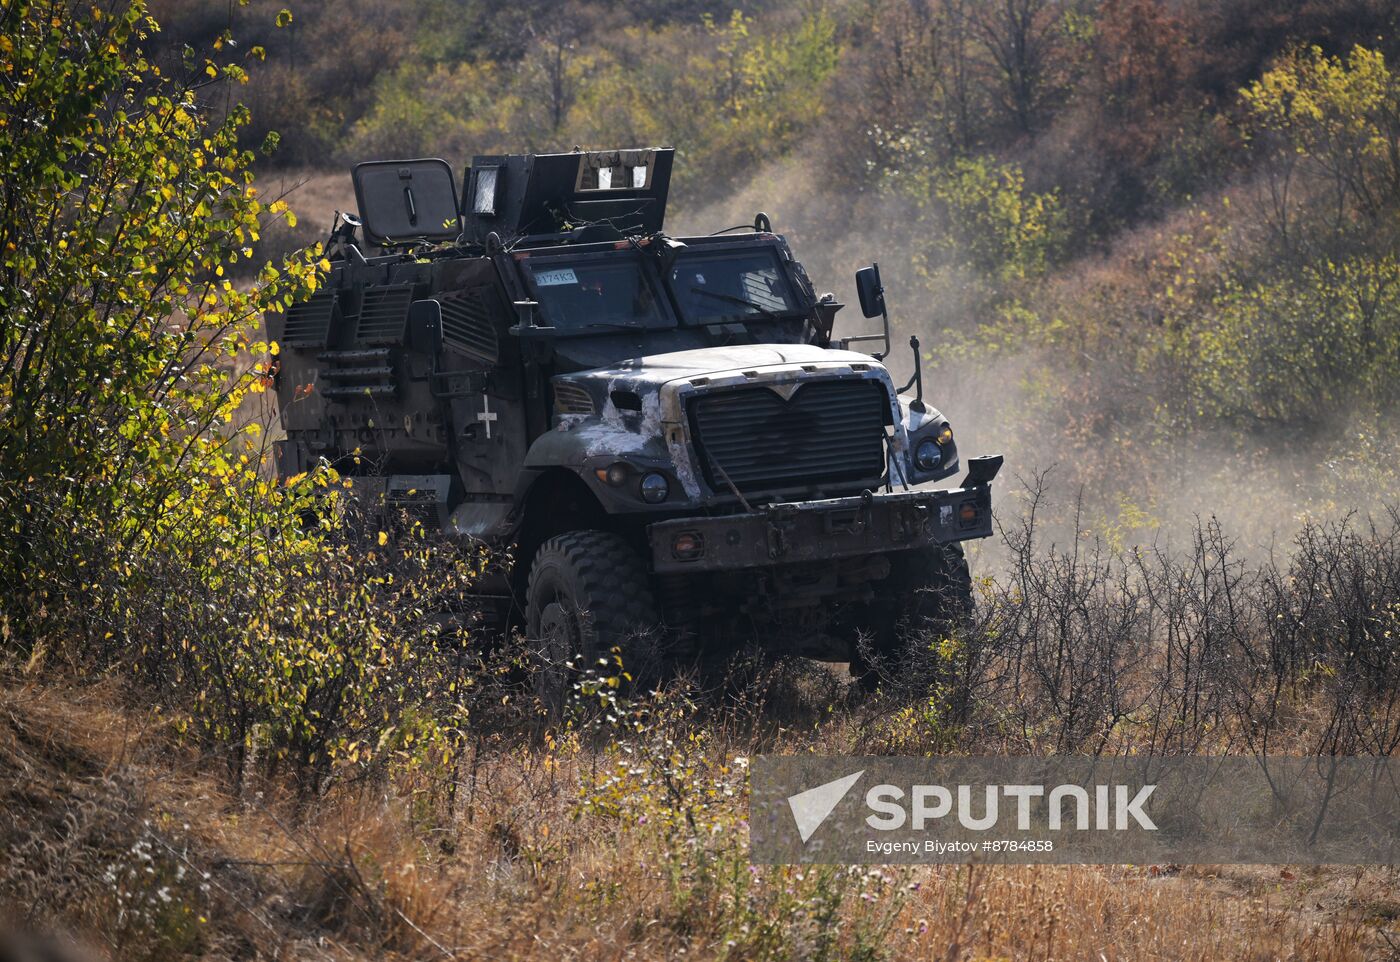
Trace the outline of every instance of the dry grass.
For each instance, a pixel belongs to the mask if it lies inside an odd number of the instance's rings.
[[[269,787],[231,799],[149,711],[119,707],[114,690],[41,688],[11,682],[0,695],[0,802],[11,816],[1,827],[0,897],[21,923],[71,929],[113,958],[532,959],[772,958],[1374,959],[1382,956],[1400,899],[1394,870],[1193,867],[922,867],[911,869],[750,868],[747,864],[742,754],[756,747],[750,730],[662,707],[641,730],[618,729],[612,737],[485,737],[452,773],[399,775],[374,785],[345,786],[300,816]],[[840,717],[802,734],[780,734],[766,747],[792,751],[846,741]]]
[[[1200,527],[1194,549],[1181,555],[1104,553],[1091,545],[1041,551],[1029,526],[1007,535],[1011,573],[982,585],[980,615],[937,653],[944,676],[935,698],[891,684],[876,699],[855,698],[845,675],[801,661],[741,672],[748,685],[703,692],[678,683],[647,699],[548,722],[509,674],[488,663],[455,692],[467,722],[446,755],[404,745],[371,766],[340,760],[320,796],[293,795],[294,774],[270,757],[248,759],[241,794],[229,795],[222,770],[175,730],[180,691],[166,690],[172,714],[153,711],[134,682],[64,687],[54,666],[42,686],[21,669],[0,677],[0,807],[0,901],[22,922],[74,930],[116,958],[557,959],[1283,959],[1354,960],[1394,957],[1400,878],[1393,869],[1182,866],[958,867],[757,867],[747,861],[747,760],[760,753],[874,754],[1331,752],[1393,754],[1398,735],[1392,631],[1400,573],[1400,513],[1376,528],[1353,523],[1303,529],[1288,565],[1245,566],[1216,526]],[[1187,672],[1163,653],[1190,651]],[[271,731],[252,729],[251,744],[267,746]],[[930,666],[910,659],[908,678]]]

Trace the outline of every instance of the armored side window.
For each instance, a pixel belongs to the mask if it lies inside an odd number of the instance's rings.
[[[661,329],[674,326],[669,310],[649,271],[638,257],[628,254],[609,253],[563,257],[533,257],[525,262],[524,269],[545,321],[564,332],[592,333],[611,328]]]

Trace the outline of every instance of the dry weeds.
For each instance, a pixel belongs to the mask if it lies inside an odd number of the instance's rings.
[[[420,773],[341,788],[300,819],[270,785],[234,800],[147,710],[121,705],[113,688],[38,688],[11,681],[0,695],[0,803],[10,815],[1,830],[0,890],[16,924],[72,930],[113,958],[523,959],[786,958],[1356,959],[1382,958],[1400,901],[1395,870],[1145,866],[844,868],[757,868],[747,865],[743,758],[755,745],[752,728],[738,722],[710,724],[691,710],[656,708],[647,725],[620,725],[607,740],[583,734],[483,739],[478,752],[438,779]],[[850,718],[777,732],[767,747],[794,752],[850,741]]]

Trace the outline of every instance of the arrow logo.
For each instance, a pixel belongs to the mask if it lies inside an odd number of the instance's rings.
[[[819,828],[852,787],[864,773],[863,769],[852,774],[791,796],[787,799],[802,841],[804,845]]]

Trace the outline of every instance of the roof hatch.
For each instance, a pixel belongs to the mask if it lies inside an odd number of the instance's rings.
[[[352,173],[360,215],[367,240],[382,246],[387,246],[420,241],[446,241],[454,239],[461,233],[454,173],[447,161],[439,159],[415,159],[366,162],[356,165]]]

